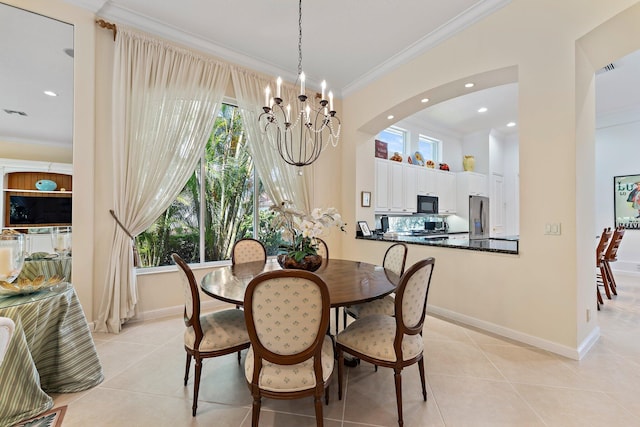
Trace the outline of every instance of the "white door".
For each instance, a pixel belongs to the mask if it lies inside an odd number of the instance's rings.
[[[490,209],[491,237],[503,237],[505,234],[505,215],[504,176],[497,174],[492,174],[491,176]]]

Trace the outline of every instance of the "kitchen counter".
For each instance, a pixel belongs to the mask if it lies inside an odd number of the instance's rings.
[[[380,234],[374,234],[369,237],[356,236],[357,239],[366,240],[397,242],[430,246],[446,247],[448,248],[500,253],[509,254],[519,254],[519,240],[518,236],[507,236],[499,238],[475,239],[469,239],[464,235],[467,233],[452,233],[432,235],[413,235],[410,233],[398,233],[398,236],[384,236]]]

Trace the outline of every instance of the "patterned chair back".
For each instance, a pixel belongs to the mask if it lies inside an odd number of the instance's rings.
[[[622,226],[618,226],[615,230],[612,237],[610,242],[604,255],[604,260],[608,262],[613,262],[617,260],[616,255],[617,257],[617,251],[625,232],[625,230]]]
[[[319,238],[316,238],[318,246],[318,250],[317,251],[318,255],[322,256],[324,263],[324,261],[329,259],[329,251],[327,243],[323,240]]]
[[[434,266],[435,264],[435,259],[431,257],[426,259],[419,261],[408,269],[403,275],[396,291],[395,306],[397,329],[397,333],[396,340],[401,338],[403,334],[413,335],[421,332],[426,313],[427,298]]]
[[[185,261],[177,254],[173,252],[172,258],[178,267],[179,274],[181,279],[185,301],[184,321],[187,328],[193,327],[195,334],[195,347],[197,349],[203,336],[202,328],[200,322],[200,297],[195,278],[191,269]]]
[[[244,311],[251,344],[257,359],[262,358],[276,364],[291,364],[300,363],[316,355],[319,357],[321,348],[329,323],[330,302],[327,285],[320,277],[304,270],[277,270],[256,276],[249,284],[245,293],[244,304]]]
[[[407,247],[404,243],[396,243],[388,248],[385,254],[383,261],[383,267],[392,271],[400,276],[404,273],[405,263],[406,263]]]
[[[260,241],[250,238],[245,238],[237,241],[235,243],[232,250],[232,264],[252,262],[259,261],[266,262],[267,256],[265,247]]]

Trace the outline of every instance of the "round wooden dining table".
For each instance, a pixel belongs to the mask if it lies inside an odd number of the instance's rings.
[[[314,272],[326,282],[329,290],[331,307],[338,307],[365,302],[380,298],[393,292],[399,282],[399,276],[391,271],[382,267],[364,262],[334,259],[324,261],[320,268]],[[251,280],[259,274],[282,269],[275,259],[270,259],[265,263],[261,261],[231,265],[217,268],[205,275],[201,281],[201,288],[204,293],[212,297],[232,304],[243,305],[245,290]]]

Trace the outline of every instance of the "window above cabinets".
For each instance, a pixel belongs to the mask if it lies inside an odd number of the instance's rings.
[[[420,133],[418,143],[418,150],[424,157],[424,161],[431,160],[435,162],[435,164],[439,162],[441,146],[441,141],[421,134]]]
[[[408,132],[406,130],[393,126],[392,126],[380,132],[377,137],[379,140],[387,143],[387,151],[390,157],[396,152],[400,153],[402,156],[405,151],[406,144]]]

